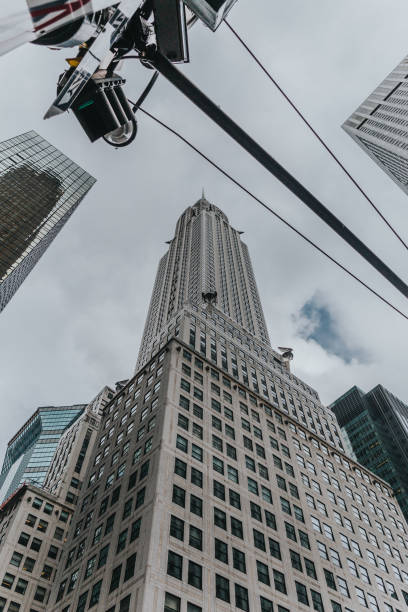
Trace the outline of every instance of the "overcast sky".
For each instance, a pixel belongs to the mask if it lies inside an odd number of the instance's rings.
[[[180,213],[199,198],[204,186],[207,199],[224,210],[233,226],[245,232],[243,238],[250,250],[273,347],[294,346],[293,372],[319,391],[323,403],[329,403],[355,383],[367,391],[380,382],[407,402],[406,361],[408,323],[331,264],[187,148],[144,116],[139,116],[139,134],[134,144],[121,150],[89,142],[72,115],[66,115],[43,122],[42,116],[54,97],[56,80],[72,51],[52,51],[29,44],[0,59],[1,98],[0,103],[1,141],[33,128],[96,177],[98,182],[0,316],[0,405],[3,417],[0,432],[0,459],[10,438],[38,406],[88,402],[104,385],[129,376],[133,370],[159,258],[164,253]],[[407,241],[408,237],[408,198],[341,129],[340,125],[408,52],[406,29],[408,10],[405,0],[312,0],[240,0],[229,15],[231,21]],[[402,277],[407,279],[407,254],[242,49],[224,25],[214,34],[199,24],[190,33],[191,64],[182,68],[192,79],[314,193]],[[164,80],[160,79],[144,106],[186,135],[269,204],[408,314],[407,302],[319,220]],[[136,98],[150,74],[133,59],[126,67],[128,97]]]

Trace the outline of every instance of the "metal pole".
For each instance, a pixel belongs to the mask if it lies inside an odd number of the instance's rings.
[[[157,51],[150,51],[147,57],[154,67],[160,73],[168,80],[249,153],[328,225],[397,289],[406,297],[408,297],[408,285],[401,279],[368,247],[296,179],[284,168],[264,149],[167,59]]]

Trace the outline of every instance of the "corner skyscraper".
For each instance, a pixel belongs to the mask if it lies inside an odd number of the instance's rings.
[[[316,392],[291,372],[285,359],[271,348],[248,254],[237,232],[219,209],[202,199],[181,216],[168,252],[161,261],[149,310],[137,372],[105,407],[104,413],[46,612],[232,612],[300,612],[313,609],[319,612],[402,612],[408,604],[408,573],[406,566],[408,527],[387,483],[346,456],[333,413],[322,405]]]
[[[336,416],[340,427],[347,435],[354,453],[358,461],[390,484],[405,516],[408,521],[408,406],[381,385],[378,385],[366,394],[357,387],[353,387],[329,406]]]
[[[94,178],[35,132],[30,131],[0,143],[0,311],[3,309],[95,182]]]

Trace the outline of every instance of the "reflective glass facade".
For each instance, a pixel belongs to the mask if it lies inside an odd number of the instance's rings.
[[[343,128],[356,142],[404,191],[408,193],[408,85],[407,81],[408,73],[408,60],[406,56],[377,88],[370,95],[344,123]]]
[[[13,295],[94,183],[95,179],[80,167],[36,133],[32,131],[0,143],[0,311],[4,308]]]
[[[59,441],[64,432],[83,412],[85,405],[75,405],[59,407],[40,407],[13,438],[8,445],[0,476],[0,504],[6,499],[24,482],[31,482],[39,486],[43,484],[48,469]]]
[[[404,514],[408,519],[408,406],[383,387],[379,385],[366,394],[355,386],[330,405],[337,418],[342,429],[346,434],[355,455],[358,461],[391,485]]]

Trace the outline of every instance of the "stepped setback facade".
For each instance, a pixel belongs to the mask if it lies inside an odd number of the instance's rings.
[[[106,406],[47,609],[57,612],[93,610],[97,612],[231,612],[299,612],[308,608],[323,612],[357,612],[369,609],[381,612],[403,612],[408,604],[408,527],[389,485],[346,455],[335,416],[319,402],[318,393],[291,372],[286,361],[271,348],[247,248],[222,211],[203,198],[181,216],[167,254],[161,260],[147,319],[136,374]]]

